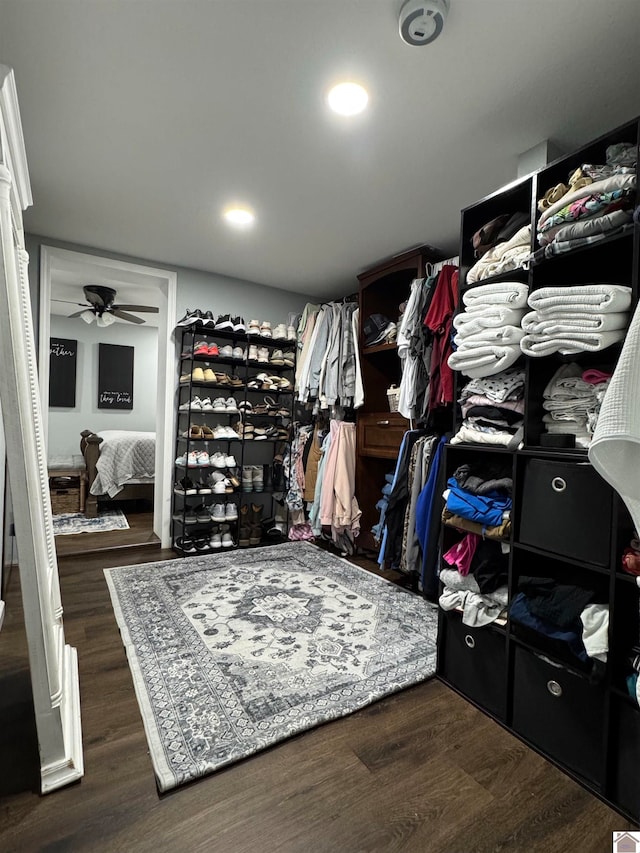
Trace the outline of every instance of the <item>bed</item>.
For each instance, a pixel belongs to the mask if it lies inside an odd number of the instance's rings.
[[[96,517],[98,512],[98,500],[102,503],[114,500],[153,500],[155,465],[155,433],[119,430],[104,430],[97,432],[85,429],[81,434],[80,448],[85,460],[88,482],[87,498],[85,512],[87,517]]]

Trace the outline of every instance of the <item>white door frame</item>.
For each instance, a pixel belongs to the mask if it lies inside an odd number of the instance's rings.
[[[45,439],[48,431],[49,359],[51,283],[56,259],[90,264],[115,273],[148,276],[151,283],[158,287],[160,296],[158,335],[158,365],[154,507],[154,532],[160,540],[162,548],[171,548],[171,533],[172,455],[176,425],[175,398],[176,342],[174,332],[176,310],[177,272],[46,245],[42,245],[40,255],[39,326],[39,381],[42,404],[42,417]]]

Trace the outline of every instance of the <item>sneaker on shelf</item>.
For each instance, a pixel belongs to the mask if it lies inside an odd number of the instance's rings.
[[[212,533],[210,540],[210,547],[213,549],[220,549],[222,546],[222,536],[218,533]]]
[[[211,519],[210,507],[203,504],[195,509],[196,517],[198,523],[208,523]]]
[[[225,466],[228,468],[233,468],[237,467],[237,463],[235,458],[233,455],[229,454],[225,456]]]
[[[214,452],[210,457],[210,465],[217,469],[222,469],[226,467],[225,460],[225,454],[218,452]]]
[[[198,397],[194,397],[192,400],[188,400],[183,403],[179,406],[179,411],[189,411],[190,409],[199,410],[200,408],[200,401]]]
[[[226,412],[226,407],[225,398],[220,397],[213,399],[213,412]]]
[[[203,368],[197,367],[192,370],[191,378],[192,382],[204,382],[205,378]]]
[[[215,373],[210,367],[206,367],[203,372],[203,376],[204,382],[209,384],[213,384],[217,382],[217,378]]]
[[[198,308],[193,311],[187,308],[184,316],[177,322],[176,327],[187,327],[192,326],[201,321],[202,317],[202,313]]]
[[[260,326],[260,335],[263,337],[272,338],[271,322],[263,320]]]
[[[184,524],[188,525],[192,525],[197,523],[197,515],[195,509],[191,509],[187,510],[184,515],[183,520],[184,520]]]
[[[224,438],[231,440],[235,439],[239,440],[240,436],[234,429],[229,426],[223,427],[225,434]]]
[[[188,460],[188,454],[185,450],[185,452],[179,456],[175,459],[174,464],[179,467],[186,467]]]
[[[247,335],[260,335],[260,324],[258,320],[254,320],[252,319],[249,324],[246,331]]]
[[[225,521],[234,521],[238,519],[238,514],[237,505],[232,501],[228,501],[225,507]]]
[[[184,477],[174,484],[174,492],[181,495],[188,496],[197,494],[197,486],[193,483],[191,479],[187,477]]]
[[[219,355],[219,351],[218,347],[216,343],[212,343],[207,346],[207,355],[211,357],[216,357]]]
[[[255,345],[250,345],[248,351],[248,359],[251,361],[258,361],[258,347]]]
[[[278,324],[273,331],[273,339],[278,340],[287,340],[287,327],[283,324]]]
[[[197,490],[197,494],[202,495],[212,494],[212,489],[210,484],[206,481],[201,478],[194,484]]]
[[[290,341],[296,341],[297,339],[297,332],[295,327],[291,325],[290,325],[288,326],[287,327],[287,340]]]
[[[217,425],[214,429],[214,438],[217,440],[222,440],[226,438],[226,428],[221,425]]]
[[[281,349],[277,349],[272,352],[270,360],[271,364],[278,366],[284,365],[283,353]]]
[[[206,412],[210,412],[214,411],[212,402],[210,398],[207,397],[199,401],[200,405],[199,407],[201,411]]]
[[[183,536],[185,537],[178,537],[175,543],[176,547],[184,553],[196,553],[196,549],[195,544],[191,538],[192,537]]]
[[[253,491],[253,468],[249,465],[245,465],[242,469],[242,492],[248,493]]]
[[[283,352],[283,359],[284,365],[290,367],[294,367],[295,361],[295,353],[291,351]]]
[[[201,322],[204,327],[214,328],[215,324],[215,319],[213,316],[212,312],[209,310],[202,314],[201,318]]]
[[[223,479],[219,480],[214,484],[212,488],[213,494],[229,494],[233,492],[233,487],[230,482],[225,476]]]
[[[190,465],[187,467],[209,467],[209,454],[205,451],[200,451],[196,454],[197,460],[195,466]]]
[[[260,363],[269,363],[269,351],[267,347],[258,347],[257,361]]]
[[[245,323],[244,318],[240,317],[241,316],[237,316],[232,318],[233,326],[233,330],[237,333],[246,333],[246,327]]]
[[[210,543],[208,537],[204,536],[200,536],[196,538],[195,537],[194,542],[197,553],[206,553],[210,551]]]
[[[230,315],[226,315],[220,315],[217,320],[215,324],[215,329],[220,330],[225,330],[234,331],[234,325]]]
[[[232,351],[232,358],[239,360],[244,360],[246,355],[246,351],[240,346],[235,346]]]
[[[264,474],[263,467],[259,465],[252,466],[252,476],[253,490],[256,492],[264,492]]]
[[[225,411],[231,413],[237,413],[238,410],[235,398],[229,396],[225,401]]]
[[[229,548],[234,547],[233,539],[230,533],[224,533],[222,536],[222,548]]]
[[[209,344],[205,341],[200,341],[195,343],[193,351],[193,356],[197,356],[208,355],[209,349]]]
[[[225,504],[219,503],[215,503],[211,509],[210,517],[212,521],[217,522],[225,522]]]
[[[219,352],[220,357],[227,358],[233,358],[233,347],[230,345],[226,345],[221,348]]]

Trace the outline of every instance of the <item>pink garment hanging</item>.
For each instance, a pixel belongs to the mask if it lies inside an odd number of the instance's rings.
[[[465,537],[458,542],[443,555],[444,561],[451,566],[455,565],[460,575],[465,576],[469,574],[472,560],[481,537],[474,533],[468,533]]]

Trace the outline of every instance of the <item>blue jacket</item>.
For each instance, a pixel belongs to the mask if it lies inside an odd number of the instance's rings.
[[[491,492],[486,495],[475,495],[459,487],[456,480],[452,476],[447,482],[449,493],[446,504],[448,510],[454,514],[471,521],[488,526],[500,526],[504,521],[503,513],[512,509],[512,499],[501,492]]]

